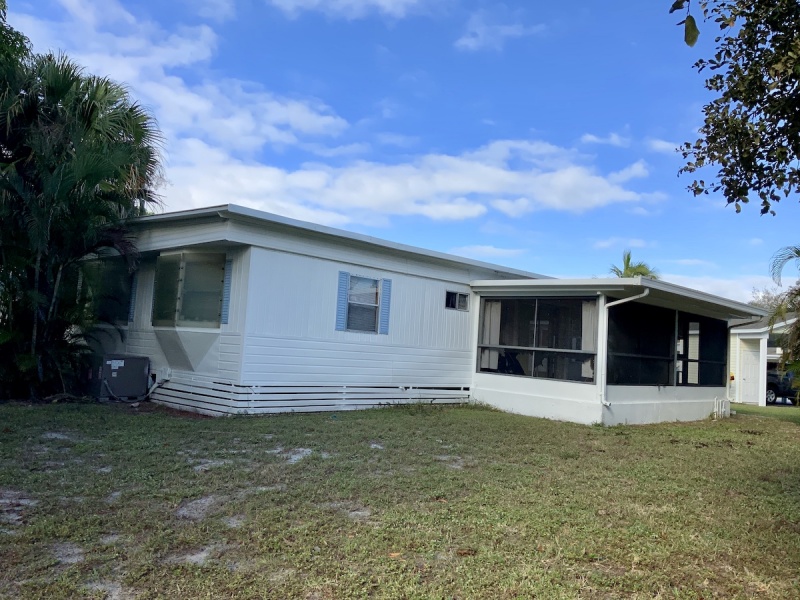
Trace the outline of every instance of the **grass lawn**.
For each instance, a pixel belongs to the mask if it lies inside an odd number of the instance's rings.
[[[589,427],[515,416],[480,408],[415,407],[353,412],[254,418],[201,419],[174,414],[145,404],[138,410],[120,406],[5,404],[0,409],[0,598],[281,598],[799,598],[800,592],[800,428],[796,422],[740,414],[722,421],[631,427]]]

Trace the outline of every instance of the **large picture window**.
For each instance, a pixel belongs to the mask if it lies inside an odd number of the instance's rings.
[[[597,304],[595,299],[569,298],[516,298],[512,299],[486,299],[482,303],[478,353],[478,371],[483,372],[583,382],[594,382],[597,329]]]
[[[153,303],[152,324],[156,326],[168,326],[214,328],[220,327],[225,269],[225,255],[208,253],[185,253],[159,256],[157,263]]]

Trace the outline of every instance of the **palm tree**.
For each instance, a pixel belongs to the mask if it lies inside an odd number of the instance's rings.
[[[85,259],[108,248],[132,261],[136,250],[126,235],[125,220],[158,200],[154,189],[160,180],[160,135],[151,116],[130,98],[124,87],[107,79],[84,74],[81,68],[64,56],[36,55],[17,63],[5,62],[0,66],[0,282],[0,354],[16,357],[0,366],[0,380],[5,384],[24,381],[37,393],[63,383],[64,373],[74,367],[78,337],[89,316],[76,288]]]
[[[624,278],[628,278],[640,276],[655,279],[659,278],[658,272],[643,262],[632,262],[630,249],[623,252],[622,268],[615,265],[611,265],[610,273],[617,277]]]
[[[770,312],[770,325],[786,320],[800,311],[800,280],[798,280],[784,292],[780,296],[780,300]],[[785,348],[781,361],[784,365],[795,362],[794,369],[800,371],[800,363],[796,363],[800,357],[800,320],[789,327],[785,334],[781,345]],[[800,246],[788,246],[781,249],[773,256],[770,266],[771,275],[776,284],[780,285],[782,273],[787,264],[793,261],[800,265]]]

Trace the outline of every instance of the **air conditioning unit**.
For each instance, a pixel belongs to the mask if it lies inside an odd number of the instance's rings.
[[[143,399],[147,394],[150,382],[150,361],[148,357],[119,354],[110,354],[104,356],[99,372],[99,398],[128,399]]]

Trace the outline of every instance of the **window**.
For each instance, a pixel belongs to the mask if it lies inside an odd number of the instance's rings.
[[[594,382],[597,329],[597,305],[595,299],[572,298],[516,298],[512,299],[487,299],[482,302],[481,323],[479,334],[478,371],[483,372],[582,382]]]
[[[391,295],[391,279],[376,279],[355,275],[342,271],[339,275],[336,314],[336,330],[341,331],[366,332],[375,333],[386,335],[389,331],[389,323]]]
[[[153,303],[152,322],[153,326],[168,326],[214,328],[220,327],[222,310],[226,263],[225,254],[199,253],[160,255],[157,262]]]
[[[86,263],[83,273],[86,291],[91,302],[92,313],[99,323],[124,323],[128,321],[131,301],[133,276],[130,271],[126,262],[121,256],[111,258],[104,258]]]
[[[347,329],[353,331],[377,332],[378,307],[378,280],[356,277],[351,277],[349,285],[347,315]]]
[[[468,311],[468,294],[459,292],[447,291],[446,294],[445,306],[447,309],[451,309],[463,311]]]

